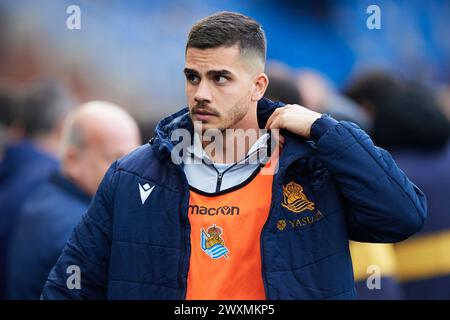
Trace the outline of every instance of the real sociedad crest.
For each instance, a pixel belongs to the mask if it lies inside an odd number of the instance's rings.
[[[283,197],[282,206],[293,212],[298,213],[306,210],[310,210],[310,211],[314,210],[315,204],[307,199],[302,186],[294,182],[290,182],[285,187],[283,184]]]
[[[225,246],[224,240],[220,237],[223,232],[222,229],[214,224],[207,229],[206,233],[202,227],[201,232],[201,247],[204,252],[210,257],[214,259],[218,259],[222,257],[229,258],[227,254],[229,251]]]

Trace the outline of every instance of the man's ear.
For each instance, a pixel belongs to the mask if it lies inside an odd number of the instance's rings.
[[[264,73],[260,73],[255,76],[254,83],[254,87],[252,95],[252,101],[258,101],[263,97],[268,85],[269,81],[268,76]]]
[[[81,173],[81,169],[79,165],[80,160],[79,159],[80,156],[79,151],[76,147],[72,146],[69,146],[63,156],[62,163],[64,173],[67,175],[71,178],[76,179]]]

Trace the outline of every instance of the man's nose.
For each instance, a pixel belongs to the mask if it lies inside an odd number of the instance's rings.
[[[208,84],[207,81],[201,81],[197,87],[197,90],[195,94],[194,99],[196,102],[200,102],[202,101],[207,102],[211,102],[211,92]]]

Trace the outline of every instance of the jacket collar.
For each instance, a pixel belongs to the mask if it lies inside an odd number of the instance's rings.
[[[73,182],[66,177],[62,175],[60,171],[56,170],[57,171],[53,172],[49,179],[50,182],[60,189],[63,190],[69,194],[73,197],[86,204],[88,204],[91,200],[91,196],[90,196],[80,188]]]
[[[22,170],[24,166],[31,164],[37,166],[47,164],[56,167],[58,163],[57,159],[46,153],[40,150],[29,139],[22,139],[21,141],[8,145],[5,149],[4,156],[0,165],[0,180],[3,180],[13,176],[20,170]]]
[[[172,131],[182,128],[189,130],[192,138],[193,134],[193,124],[189,114],[189,109],[186,107],[179,111],[161,120],[156,127],[154,137],[149,141],[158,152],[159,157],[162,158],[168,156],[175,145],[180,142],[171,140]],[[280,161],[289,163],[296,159],[307,156],[313,153],[315,149],[314,144],[286,130],[281,130],[281,134],[285,137],[285,143]],[[267,121],[272,114],[276,109],[286,105],[280,102],[274,102],[263,97],[258,103],[257,110],[257,114],[258,124],[260,128],[264,128]]]

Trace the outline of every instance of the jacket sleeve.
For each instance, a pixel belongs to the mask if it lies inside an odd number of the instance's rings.
[[[61,254],[56,264],[50,272],[41,295],[41,300],[54,299],[106,299],[109,260],[111,244],[112,224],[112,205],[114,189],[114,180],[117,175],[114,174],[116,164],[113,164],[106,173],[87,211],[80,222],[76,227]],[[79,278],[80,286],[76,286]]]
[[[389,243],[403,240],[422,229],[426,216],[427,206],[425,196],[421,190],[410,181],[402,170],[398,167],[389,153],[385,150],[375,146],[369,136],[354,123],[344,121],[338,122],[329,116],[325,115],[314,123],[311,129],[311,138],[315,141],[320,160],[323,162],[335,180],[343,197],[347,228],[351,240],[366,242],[380,242]]]

